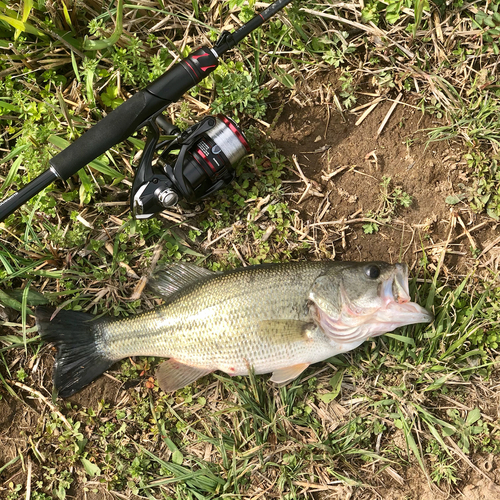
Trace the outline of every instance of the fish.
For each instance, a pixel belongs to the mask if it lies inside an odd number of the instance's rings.
[[[295,379],[310,365],[356,348],[368,338],[384,334],[404,325],[432,322],[434,315],[410,299],[408,283],[408,267],[405,263],[320,261],[305,261],[251,266],[217,273],[187,262],[169,265],[154,275],[149,283],[150,288],[164,299],[162,305],[139,314],[121,318],[97,317],[84,312],[61,310],[56,313],[52,307],[40,306],[35,311],[36,321],[41,338],[57,348],[53,374],[53,384],[60,397],[71,396],[89,384],[118,361],[131,356],[150,356],[168,358],[160,364],[156,372],[159,387],[165,392],[176,391],[217,370],[233,376],[245,376],[252,371],[257,375],[272,373],[270,380],[277,384],[285,384]]]

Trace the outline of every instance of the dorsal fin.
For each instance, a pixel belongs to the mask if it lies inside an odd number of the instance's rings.
[[[157,271],[148,281],[148,286],[156,293],[165,299],[175,293],[189,285],[194,283],[205,277],[215,275],[216,273],[207,269],[199,267],[190,263],[176,263],[168,266]]]

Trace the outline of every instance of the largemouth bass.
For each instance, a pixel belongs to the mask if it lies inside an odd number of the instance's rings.
[[[122,319],[103,317],[95,319],[92,315],[80,312],[60,311],[53,317],[55,310],[43,307],[36,310],[36,320],[42,339],[55,345],[57,349],[53,380],[60,396],[67,397],[80,390],[118,361],[129,356],[153,356],[170,358],[159,366],[157,373],[159,386],[166,392],[179,389],[216,370],[220,370],[230,375],[248,375],[252,369],[257,374],[272,373],[271,381],[282,384],[293,380],[311,364],[354,349],[369,337],[380,335],[403,325],[430,322],[433,315],[410,299],[408,287],[408,270],[406,264],[335,262],[327,261],[261,265],[232,270],[224,273],[214,273],[191,264],[174,264],[157,275],[149,285],[164,298],[165,304],[150,311]]]

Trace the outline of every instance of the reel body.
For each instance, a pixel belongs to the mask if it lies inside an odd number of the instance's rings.
[[[131,193],[131,211],[136,219],[146,219],[184,199],[189,202],[197,202],[229,184],[234,178],[234,165],[250,151],[246,138],[234,121],[224,115],[208,116],[182,133],[160,115],[148,121],[148,136],[144,152],[137,170]],[[161,128],[174,138],[159,142]],[[159,151],[159,157],[153,167],[153,155]]]

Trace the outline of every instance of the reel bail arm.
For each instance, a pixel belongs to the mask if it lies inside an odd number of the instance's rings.
[[[147,142],[136,173],[131,193],[131,210],[135,218],[142,219],[148,218],[168,207],[177,203],[181,197],[192,203],[206,197],[229,184],[234,178],[234,164],[249,152],[249,146],[242,132],[232,120],[222,114],[216,117],[208,116],[182,133],[162,117],[156,117],[148,122]],[[164,130],[177,133],[173,139],[159,142],[160,137],[159,124]],[[161,151],[155,166],[153,168],[153,156],[157,151]],[[174,163],[173,159],[175,150],[179,150]]]

